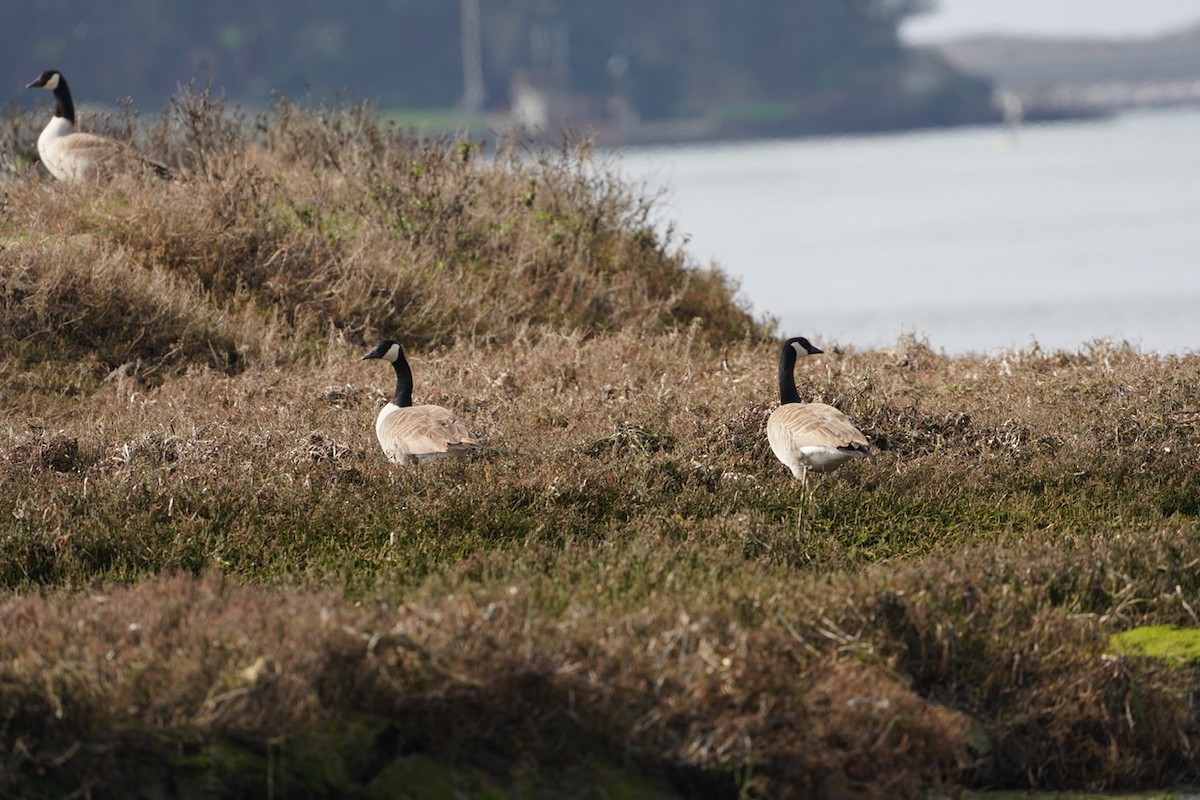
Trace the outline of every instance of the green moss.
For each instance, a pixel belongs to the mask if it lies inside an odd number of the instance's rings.
[[[622,770],[614,766],[601,766],[596,766],[591,789],[579,796],[593,800],[660,800],[677,796],[661,780],[654,780],[647,776]]]
[[[372,800],[419,798],[430,800],[455,800],[460,794],[454,774],[445,766],[425,756],[417,754],[398,758],[385,768],[371,783],[366,796]],[[500,797],[493,792],[488,793]]]
[[[387,731],[387,721],[373,717],[345,716],[331,721],[310,735],[279,744],[278,759],[292,784],[307,791],[332,796],[344,796],[364,779],[370,770],[370,762],[376,754],[377,742]]]
[[[1200,628],[1183,628],[1171,625],[1140,627],[1112,636],[1109,641],[1110,647],[1117,653],[1155,658],[1174,663],[1180,661],[1200,664]]]
[[[1182,800],[1183,796],[1175,793],[1161,793],[1101,794],[1085,792],[1081,793],[1069,792],[1054,792],[1000,791],[994,792],[969,793],[964,796],[972,800]]]

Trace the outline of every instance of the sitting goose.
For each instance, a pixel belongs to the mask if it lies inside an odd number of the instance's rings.
[[[793,337],[784,342],[780,358],[778,378],[781,405],[771,413],[767,425],[767,434],[770,445],[777,458],[790,469],[795,477],[807,482],[807,470],[819,472],[832,471],[848,460],[869,457],[868,444],[864,436],[841,410],[823,403],[803,403],[798,395],[793,373],[797,357],[823,353],[804,337]]]
[[[65,78],[56,70],[46,70],[25,88],[44,88],[52,91],[56,102],[53,116],[38,138],[37,146],[41,162],[56,179],[69,182],[80,182],[94,176],[121,173],[155,174],[160,177],[171,178],[168,167],[145,157],[127,145],[105,136],[74,131],[75,117],[74,104]]]
[[[412,405],[413,375],[401,346],[393,340],[385,340],[362,359],[385,359],[393,364],[397,377],[394,397],[378,414],[375,427],[378,440],[389,461],[405,465],[449,458],[464,458],[481,447],[481,443],[473,437],[460,420],[448,409],[435,405]]]

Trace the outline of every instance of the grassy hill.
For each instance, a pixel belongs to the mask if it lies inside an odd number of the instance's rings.
[[[0,366],[6,411],[0,442],[0,794],[25,797],[91,796],[489,797],[900,797],[931,789],[1160,787],[1197,778],[1199,664],[1115,653],[1108,637],[1139,625],[1200,625],[1199,356],[1155,357],[1105,342],[1078,353],[1013,352],[990,358],[944,358],[913,338],[881,352],[826,347],[797,370],[802,395],[839,405],[870,437],[876,455],[820,480],[810,501],[768,451],[762,426],[775,401],[776,340],[732,296],[732,283],[653,231],[654,205],[579,148],[552,152],[413,139],[361,109],[300,109],[288,104],[245,126],[206,97],[181,99],[172,125],[129,128],[142,145],[181,167],[177,181],[65,187],[27,172],[4,183],[0,229]],[[385,463],[371,424],[393,381],[390,369],[359,358],[384,335],[409,346],[418,400],[452,407],[488,445],[478,460],[413,471]]]

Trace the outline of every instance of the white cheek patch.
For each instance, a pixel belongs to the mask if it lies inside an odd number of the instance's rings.
[[[797,342],[793,342],[791,346],[796,353],[800,357],[804,357],[808,355],[807,351]]]
[[[58,88],[60,77],[58,73],[54,73],[50,78],[44,85],[44,88],[51,90]]]
[[[394,343],[389,349],[385,355],[385,358],[391,362],[395,363],[398,359],[400,351],[399,345]]]

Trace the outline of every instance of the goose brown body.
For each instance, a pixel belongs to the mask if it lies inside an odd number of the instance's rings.
[[[796,390],[793,371],[797,356],[822,353],[804,338],[796,337],[785,342],[780,358],[779,375],[781,405],[770,415],[767,425],[767,438],[774,454],[797,478],[805,479],[808,471],[825,472],[834,470],[847,461],[869,457],[869,445],[864,435],[841,410],[827,404],[801,402]]]
[[[419,464],[424,462],[452,458],[463,458],[478,450],[482,445],[470,432],[454,413],[444,407],[430,404],[412,405],[412,374],[400,344],[386,339],[363,359],[379,358],[390,361],[395,368],[397,379],[395,397],[378,413],[375,426],[378,442],[389,461],[403,465]]]
[[[403,465],[446,458],[462,458],[482,446],[470,433],[464,424],[448,409],[435,405],[421,405],[404,408],[389,403],[380,412],[376,420],[377,439],[389,461]]]
[[[47,70],[25,88],[45,88],[53,92],[56,100],[54,115],[39,136],[37,144],[40,160],[53,177],[64,182],[81,182],[95,177],[115,175],[119,173],[153,175],[171,177],[167,167],[148,158],[127,145],[105,136],[74,131],[75,117],[73,101],[65,79],[57,70]]]

